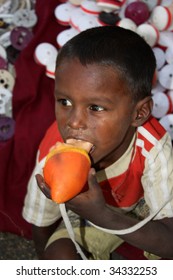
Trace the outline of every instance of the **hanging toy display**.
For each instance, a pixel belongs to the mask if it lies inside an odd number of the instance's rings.
[[[13,111],[12,104],[13,90],[15,83],[15,69],[14,64],[20,53],[24,49],[28,46],[33,37],[32,28],[36,25],[37,21],[37,16],[35,12],[34,5],[34,1],[30,0],[14,1],[10,0],[6,1],[1,1],[0,8],[0,144],[4,143],[10,139],[14,134],[15,121],[13,119]]]
[[[153,84],[152,95],[154,104],[152,114],[159,120],[168,114],[173,115],[173,102],[169,96],[168,92],[173,89],[173,49],[172,45],[173,39],[173,0],[155,0],[151,1],[145,0],[124,0],[120,1],[112,0],[81,0],[77,2],[77,0],[69,0],[57,6],[55,10],[55,15],[56,19],[59,24],[66,24],[67,30],[63,31],[58,34],[56,39],[57,43],[57,48],[61,48],[67,41],[80,32],[89,28],[93,27],[109,25],[114,26],[119,26],[133,31],[139,34],[150,46],[152,48],[156,58],[157,66]],[[62,10],[66,10],[61,14],[61,18],[58,19],[57,10]],[[168,126],[163,121],[163,125],[166,130]],[[67,9],[63,9],[66,5]]]

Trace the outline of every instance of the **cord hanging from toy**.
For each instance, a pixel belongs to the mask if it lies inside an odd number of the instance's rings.
[[[101,227],[96,225],[89,221],[87,222],[91,225],[98,229],[103,231],[107,233],[118,235],[123,235],[132,233],[142,227],[150,221],[160,212],[162,208],[166,206],[167,203],[173,199],[173,195],[171,195],[161,206],[161,207],[152,213],[146,218],[133,226],[125,229],[119,230],[114,230]],[[69,236],[73,242],[77,250],[77,251],[81,256],[83,260],[85,260],[87,259],[80,247],[78,243],[75,241],[75,237],[74,233],[73,228],[70,221],[67,213],[66,208],[64,203],[60,204],[59,205],[62,217],[64,221],[66,228],[68,232]]]

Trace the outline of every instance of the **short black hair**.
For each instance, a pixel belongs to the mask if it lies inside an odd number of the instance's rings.
[[[110,66],[120,73],[121,77],[127,85],[130,93],[132,94],[133,100],[137,101],[151,95],[152,84],[156,66],[156,60],[153,52],[151,48],[142,37],[133,31],[116,26],[104,26],[102,27],[97,27],[85,30],[71,39],[59,50],[56,66],[59,67],[64,60],[77,58],[82,65],[95,64],[107,66]]]

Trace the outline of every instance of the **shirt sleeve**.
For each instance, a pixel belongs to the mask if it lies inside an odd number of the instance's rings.
[[[145,165],[144,174],[142,177],[142,182],[144,190],[144,197],[147,204],[149,208],[151,213],[160,209],[167,200],[168,202],[159,212],[154,219],[161,219],[167,217],[173,217],[173,152],[172,145],[170,137],[168,133],[166,133],[163,138],[161,138],[158,142],[146,156],[146,160]]]
[[[42,169],[44,165],[45,161],[45,157],[39,162],[38,163],[39,153],[38,151],[36,165],[30,178],[27,189],[27,193],[25,197],[23,210],[22,213],[24,219],[28,222],[37,226],[48,226],[52,224],[56,221],[61,217],[61,214],[59,209],[59,205],[46,197],[41,191],[37,185],[37,183],[35,177],[36,174],[42,174]]]

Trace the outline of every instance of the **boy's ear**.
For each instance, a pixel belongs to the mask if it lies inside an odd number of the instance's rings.
[[[153,105],[153,101],[151,97],[152,96],[149,96],[141,100],[137,103],[135,108],[134,115],[132,122],[132,126],[137,127],[138,127],[144,124],[150,116],[152,111]]]

